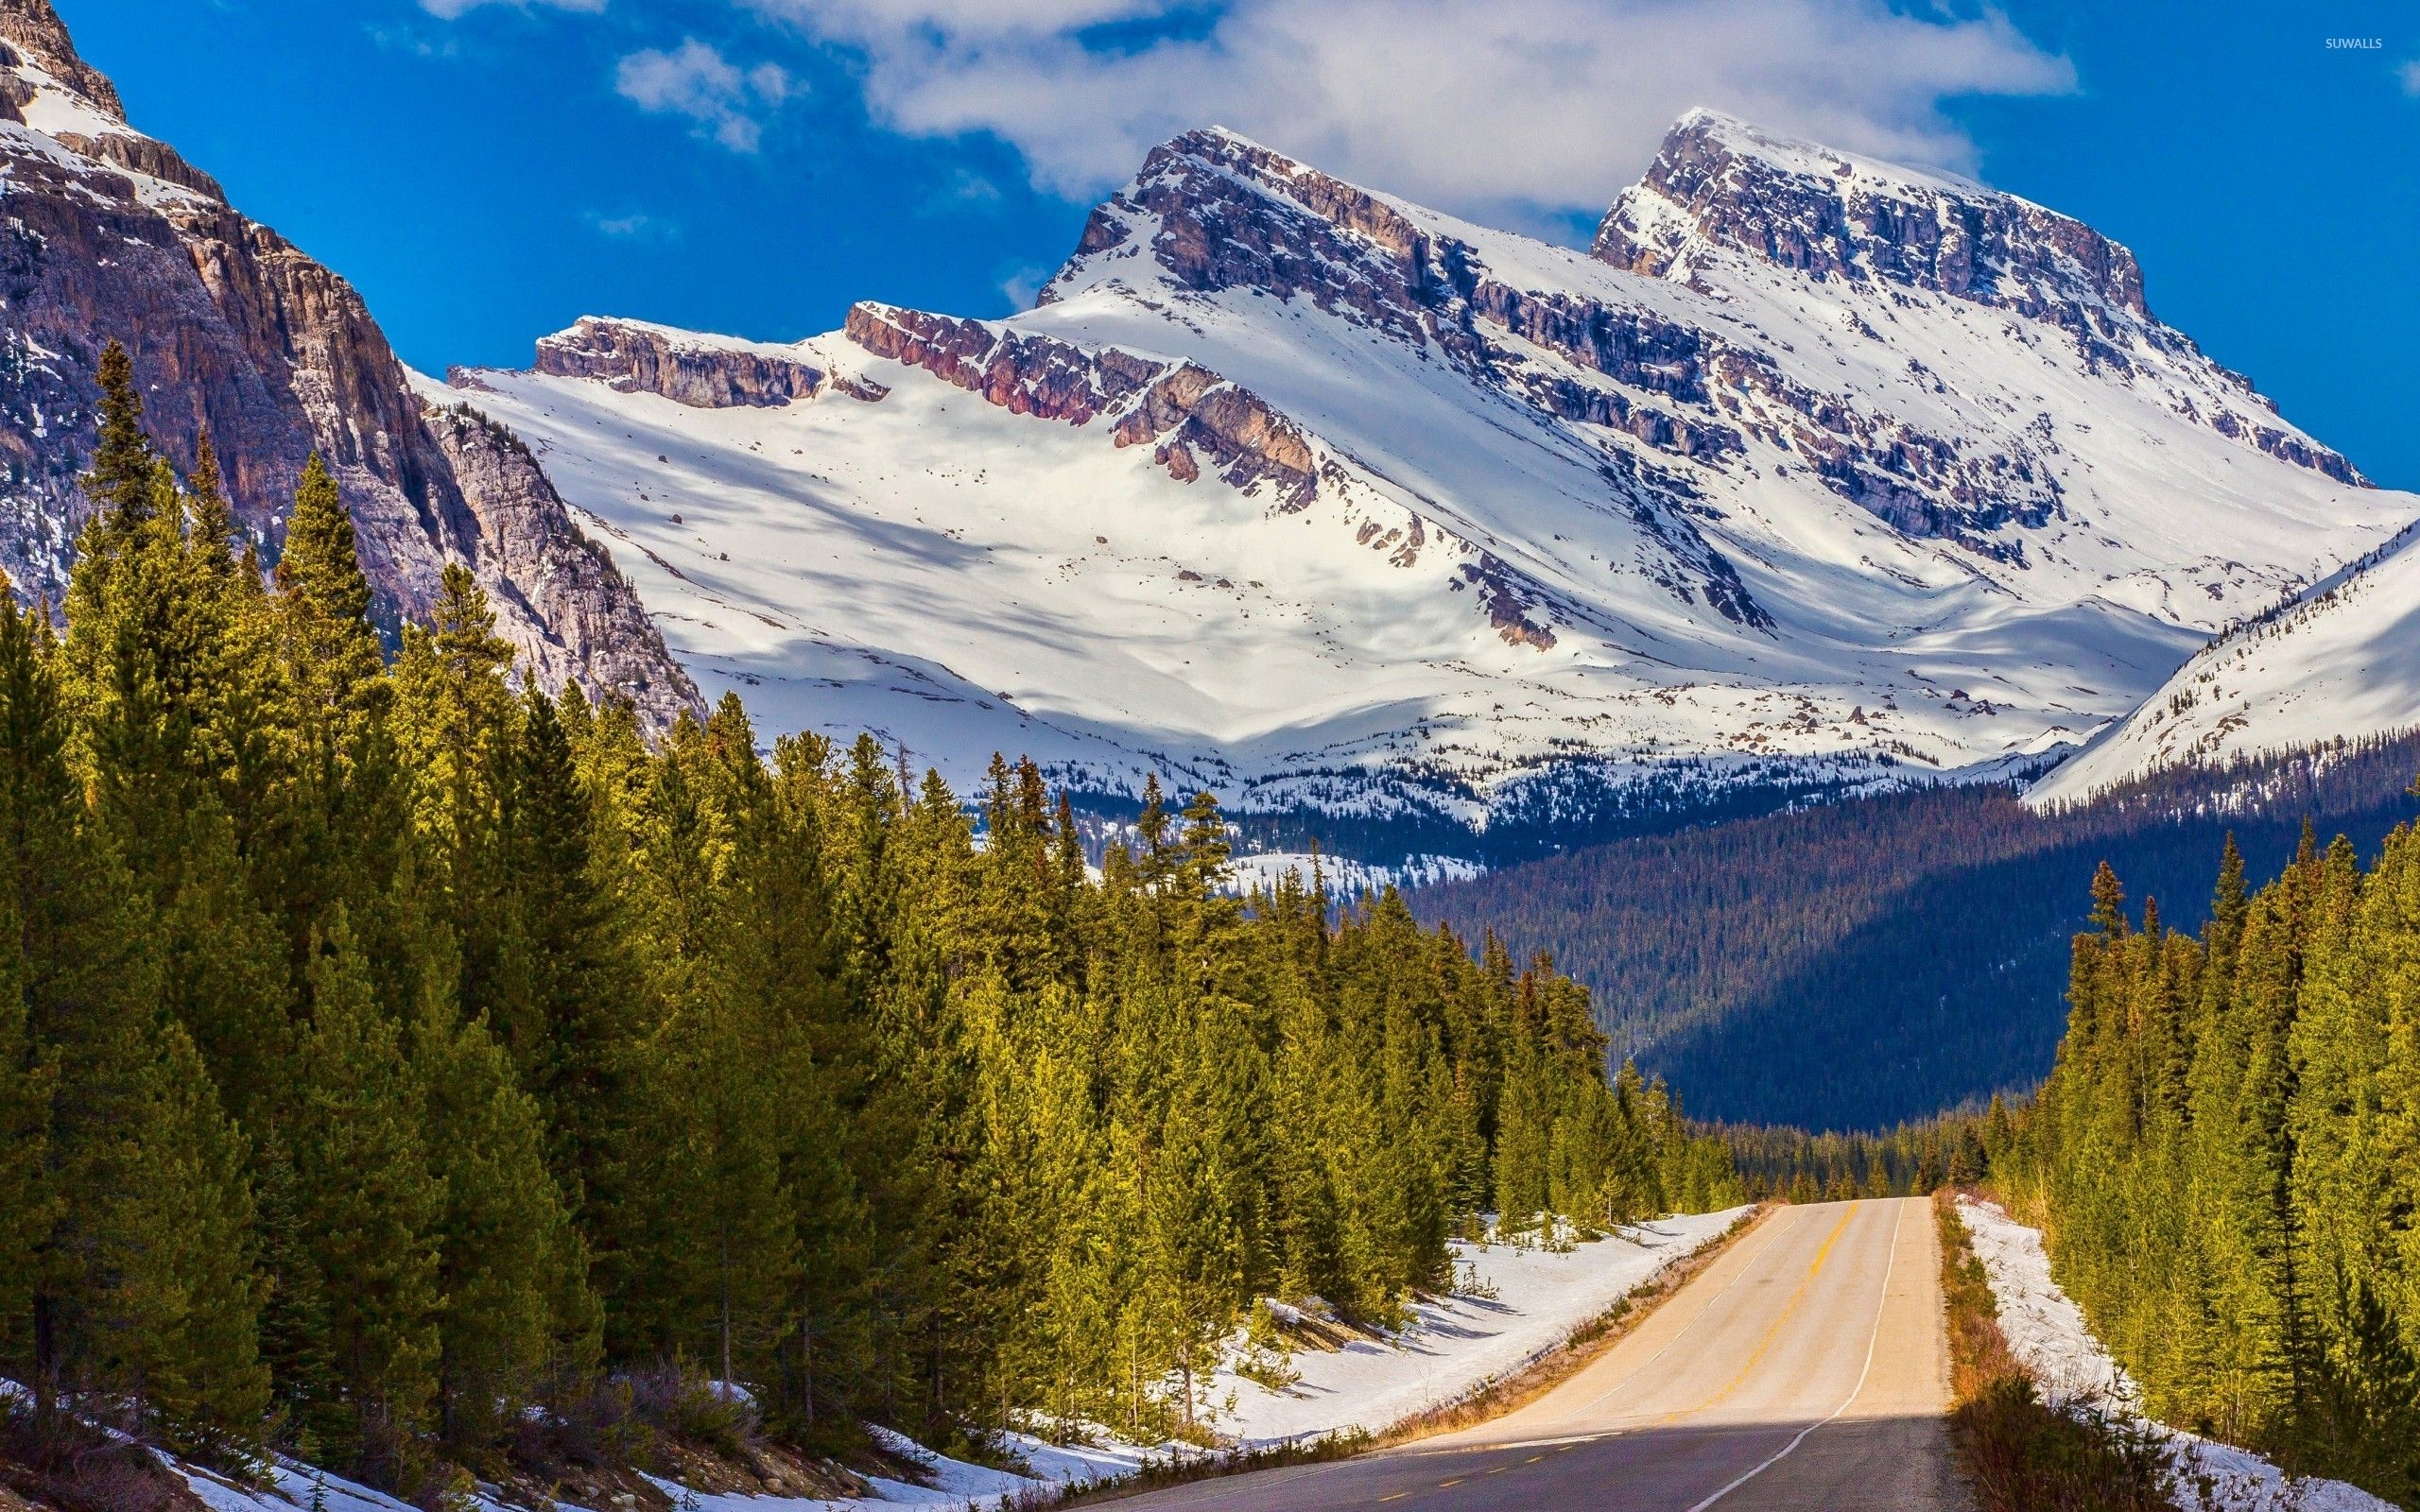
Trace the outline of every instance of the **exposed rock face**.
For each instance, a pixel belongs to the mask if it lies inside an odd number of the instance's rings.
[[[1924,289],[2053,325],[2070,335],[2090,366],[2126,374],[2135,367],[2128,349],[2141,347],[2205,361],[2190,338],[2154,319],[2145,300],[2142,271],[2132,251],[2084,224],[2015,197],[1766,136],[1737,120],[1699,110],[1676,124],[1641,183],[1624,191],[1599,225],[1591,252],[1611,265],[1652,277],[1691,282],[1706,248],[1732,250],[1812,278]],[[2342,455],[2221,410],[2209,422],[2223,435],[2247,438],[2270,455],[2349,484],[2363,481]],[[2242,399],[2274,412],[2245,377],[2210,365]]]
[[[777,407],[815,394],[823,377],[809,364],[752,343],[713,341],[643,322],[584,318],[567,330],[541,339],[537,346],[536,369],[555,376],[599,379],[623,392],[652,392],[695,408]]]
[[[1202,454],[1228,483],[1250,494],[1264,481],[1273,486],[1282,507],[1296,510],[1308,503],[1316,488],[1316,460],[1301,431],[1256,395],[1193,363],[1166,363],[1112,348],[1087,349],[1050,337],[1005,330],[988,322],[861,302],[849,313],[844,335],[870,352],[920,368],[1015,414],[1084,425],[1103,415],[1114,417],[1112,438],[1116,447],[1153,444],[1155,459],[1182,482],[1199,478]]]
[[[125,117],[122,103],[112,82],[80,60],[66,29],[48,0],[0,0],[0,36],[16,55],[52,76],[104,114],[123,123]]]
[[[216,184],[163,145],[131,131],[44,134],[43,121],[121,119],[114,92],[78,60],[45,0],[0,0],[0,36],[17,61],[5,67],[13,119],[0,124],[6,214],[0,219],[0,558],[21,597],[60,599],[88,506],[76,482],[93,445],[96,358],[111,336],[129,347],[153,434],[177,466],[189,465],[201,429],[215,436],[238,520],[272,563],[282,544],[285,508],[308,455],[326,457],[352,514],[381,624],[389,632],[428,607],[445,562],[468,563],[497,604],[499,629],[526,650],[544,679],[596,671],[638,695],[647,716],[660,724],[697,696],[633,601],[570,569],[587,551],[559,500],[541,507],[510,438],[482,431],[440,440],[399,361],[351,285],[222,200]]]
[[[480,558],[493,566],[500,616],[527,628],[514,639],[544,684],[555,687],[576,681],[587,690],[621,694],[660,726],[698,704],[698,695],[686,675],[671,662],[644,609],[603,548],[583,535],[535,457],[517,436],[467,404],[425,408],[423,419],[467,498],[475,502]]]
[[[1813,277],[1897,282],[2017,312],[2084,335],[2126,315],[2148,321],[2141,270],[2131,251],[2083,223],[2010,196],[1892,170],[1879,174],[1845,154],[1823,154],[1819,162],[1714,112],[1693,112],[1668,135],[1642,183],[1626,192],[1600,223],[1592,251],[1604,261],[1655,277],[1665,277],[1687,245],[1668,235],[1648,201],[1680,209],[1700,237]]]

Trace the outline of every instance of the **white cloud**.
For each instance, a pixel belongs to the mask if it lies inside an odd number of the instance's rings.
[[[1974,146],[1940,109],[1961,94],[2056,93],[2074,87],[2071,66],[2037,48],[1995,9],[1935,21],[1896,14],[1879,0],[1222,0],[1208,21],[1155,42],[1142,32],[1201,11],[1187,0],[739,0],[863,54],[866,96],[879,121],[911,135],[992,131],[1022,150],[1036,183],[1065,195],[1090,195],[1129,176],[1150,146],[1187,128],[1220,122],[1327,169],[1453,210],[1512,216],[1600,210],[1647,163],[1666,126],[1694,104],[1720,108],[1772,129],[1880,156],[1964,170],[1973,167]],[[1090,28],[1129,22],[1111,45]]]
[[[2420,59],[2403,63],[2398,70],[2398,77],[2405,93],[2420,98]]]
[[[744,69],[725,59],[716,48],[691,37],[670,52],[648,48],[621,59],[614,78],[617,93],[648,111],[690,118],[699,131],[735,152],[754,152],[762,142],[762,113],[789,98],[797,89],[786,71],[769,62]]]
[[[613,240],[656,242],[677,240],[681,234],[678,225],[640,212],[615,215],[592,211],[584,214],[582,219],[597,233]]]
[[[447,19],[457,18],[475,9],[491,4],[508,4],[519,9],[527,9],[532,4],[566,10],[589,13],[600,13],[605,9],[608,0],[419,0],[422,9],[431,14]]]
[[[1021,312],[1032,309],[1039,292],[1054,272],[1054,268],[1030,265],[1019,265],[1002,277],[999,287],[1001,292],[1011,304],[1012,312]]]

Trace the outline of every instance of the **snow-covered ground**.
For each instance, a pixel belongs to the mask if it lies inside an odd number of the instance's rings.
[[[1390,1338],[1361,1338],[1337,1350],[1300,1349],[1288,1363],[1298,1379],[1284,1391],[1273,1391],[1226,1370],[1210,1386],[1214,1427],[1237,1449],[1250,1450],[1357,1431],[1378,1432],[1428,1409],[1460,1400],[1548,1353],[1576,1329],[1735,1226],[1748,1208],[1660,1220],[1563,1250],[1455,1242],[1457,1295],[1416,1305],[1410,1323]],[[1062,1446],[1017,1435],[1007,1444],[1030,1475],[952,1460],[876,1428],[890,1452],[925,1465],[926,1485],[869,1476],[877,1498],[850,1500],[698,1493],[666,1481],[657,1483],[682,1512],[869,1512],[876,1506],[994,1509],[1016,1495],[1118,1479],[1171,1453],[1197,1452],[1175,1446]],[[282,1462],[264,1491],[241,1487],[184,1466],[178,1469],[212,1512],[412,1512],[404,1503],[305,1466]],[[496,1502],[482,1497],[465,1512],[499,1512]]]
[[[2002,1332],[2017,1360],[2032,1373],[2048,1400],[2091,1407],[2111,1416],[2144,1422],[2167,1440],[2173,1453],[2178,1497],[2187,1504],[2218,1512],[2394,1512],[2391,1504],[2343,1482],[2293,1478],[2256,1454],[2172,1429],[2142,1417],[2136,1386],[2093,1336],[2080,1310],[2052,1278],[2040,1231],[2017,1223],[1996,1204],[1961,1197],[1959,1211],[1992,1285]]]
[[[2412,497],[2367,488],[2132,298],[2096,290],[2076,258],[2133,259],[2083,227],[1997,195],[1693,114],[1667,146],[1673,162],[1731,162],[1729,220],[1643,182],[1616,210],[1659,254],[1659,277],[1359,189],[1219,130],[1176,138],[1107,204],[1039,307],[1001,321],[956,323],[869,302],[840,330],[785,347],[595,319],[552,339],[548,370],[462,372],[425,399],[473,404],[524,437],[709,696],[739,691],[765,730],[875,731],[966,789],[993,751],[1029,753],[1078,792],[1134,792],[1147,771],[1253,811],[1418,812],[1478,827],[1536,774],[1585,764],[1622,792],[1692,763],[1710,784],[1776,762],[1831,783],[1965,770],[2082,740],[2133,710],[2216,629],[2371,549],[2420,510]],[[2019,258],[1956,295],[1871,266],[1815,276],[1746,249],[1718,225],[2021,224]],[[821,376],[812,394],[710,408],[605,359],[617,332],[687,368],[781,362]],[[1229,472],[1208,432],[1111,379],[1191,366],[1237,406],[1219,435],[1288,473]],[[1206,274],[1184,259],[1204,239],[1279,250]],[[1989,290],[2042,278],[2044,318]],[[1466,293],[1404,268],[1457,268]]]
[[[2133,713],[2028,791],[2025,801],[2035,808],[2089,799],[2097,791],[2175,765],[2224,766],[2228,762],[2322,747],[2336,740],[2398,735],[2420,725],[2420,639],[2412,634],[2413,605],[2420,602],[2420,523],[2414,523],[2377,555],[2319,581],[2292,603],[2221,636],[2191,659]]]
[[[1557,1346],[1578,1327],[1731,1228],[1749,1209],[1668,1218],[1563,1252],[1498,1245],[1455,1245],[1458,1277],[1474,1277],[1479,1284],[1452,1297],[1417,1306],[1412,1324],[1392,1340],[1357,1342],[1338,1351],[1297,1351],[1288,1364],[1300,1379],[1279,1394],[1226,1372],[1213,1393],[1234,1400],[1218,1426],[1244,1445],[1260,1445],[1357,1429],[1377,1432],[1424,1411],[1465,1397],[1486,1383],[1511,1375]]]
[[[1314,855],[1307,852],[1270,851],[1239,854],[1231,859],[1233,885],[1239,893],[1256,887],[1274,889],[1290,874],[1308,887],[1316,872],[1332,897],[1348,900],[1391,887],[1409,888],[1444,882],[1468,880],[1484,872],[1484,867],[1461,857],[1428,854],[1413,855],[1394,864],[1368,862],[1332,854]]]

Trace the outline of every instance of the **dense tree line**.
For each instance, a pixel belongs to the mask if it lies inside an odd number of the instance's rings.
[[[424,1491],[443,1466],[489,1464],[532,1404],[560,1403],[623,1370],[683,1366],[749,1386],[774,1430],[818,1445],[872,1418],[931,1436],[991,1432],[1021,1415],[1165,1434],[1192,1423],[1214,1349],[1259,1296],[1322,1297],[1349,1317],[1382,1320],[1451,1274],[1447,1240],[1494,1211],[1513,1230],[1561,1217],[1592,1226],[1726,1200],[1734,1188],[1720,1143],[1689,1133],[1662,1087],[1609,1066],[1586,992],[1561,974],[1422,927],[1390,896],[1341,919],[1316,887],[1228,897],[1226,828],[1206,795],[1172,814],[1154,790],[1095,879],[1067,812],[1030,765],[995,764],[976,813],[877,747],[785,736],[767,758],[735,699],[649,742],[628,705],[524,685],[470,575],[448,568],[432,613],[382,648],[347,514],[324,468],[306,469],[272,574],[237,539],[208,448],[181,481],[147,440],[124,355],[113,349],[65,630],[0,599],[0,1372],[31,1385],[38,1421],[97,1418],[191,1451],[242,1457],[273,1441],[388,1485]]]
[[[2273,883],[2251,891],[2242,854],[2227,845],[2205,927],[2196,936],[2168,928],[2155,902],[2130,919],[2116,872],[2103,866],[2093,885],[2092,931],[2073,942],[2067,1033],[2033,1114],[2030,1158],[2014,1176],[2044,1201],[2057,1274],[2161,1418],[2269,1452],[2291,1469],[2351,1480],[2405,1505],[2420,1504],[2420,832],[2399,827],[2366,870],[2346,839],[2320,850],[2308,833],[2293,861]]]
[[[1543,950],[1591,989],[1616,1053],[1688,1090],[1693,1110],[1709,1119],[1816,1128],[1881,1129],[2004,1092],[2020,1096],[2048,1074],[2063,1022],[2058,1006],[2071,936],[2086,920],[2075,881],[2107,857],[2137,885],[2197,909],[2208,895],[2222,837],[2233,830],[2256,876],[2273,875],[2290,858],[2306,813],[2372,847],[2416,808],[2406,789],[2420,757],[2420,736],[2201,770],[2166,773],[2077,809],[2038,815],[2000,787],[1941,789],[1849,801],[1600,846],[1412,893],[1409,902],[1423,919],[1497,928],[1518,954]]]
[[[2012,1160],[2025,1141],[2030,1104],[1995,1096],[1981,1112],[1956,1112],[1903,1124],[1884,1132],[1811,1132],[1784,1125],[1712,1125],[1731,1151],[1744,1189],[1752,1197],[1804,1202],[1927,1194],[1943,1188],[1978,1184]]]

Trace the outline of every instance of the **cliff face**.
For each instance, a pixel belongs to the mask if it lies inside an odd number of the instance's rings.
[[[2272,415],[2274,407],[2244,377],[2208,362],[2188,337],[2154,318],[2146,301],[2142,270],[2133,251],[2083,222],[2010,195],[1805,144],[1774,139],[1736,119],[1699,110],[1676,124],[1640,183],[1625,190],[1599,224],[1591,253],[1618,268],[1696,285],[1710,254],[1728,251],[1812,280],[1929,291],[2052,326],[2072,339],[2089,370],[2131,378],[2149,351],[2202,369],[2232,399]],[[2289,463],[2350,485],[2365,482],[2345,457],[2290,431],[2217,406],[2187,417]]]
[[[696,703],[696,694],[627,590],[577,565],[594,558],[568,512],[507,432],[437,421],[353,287],[224,201],[217,185],[164,145],[127,128],[113,88],[78,59],[47,0],[0,0],[0,558],[21,598],[60,598],[88,507],[76,483],[93,446],[97,353],[112,337],[129,347],[154,436],[182,468],[205,426],[216,438],[239,522],[272,563],[282,544],[284,510],[307,455],[320,452],[338,479],[387,630],[425,610],[446,562],[467,563],[496,603],[499,626],[550,687],[576,676],[596,692],[623,689],[657,725]]]
[[[585,318],[567,330],[539,340],[535,370],[557,376],[600,380],[624,392],[650,392],[700,409],[738,406],[775,407],[816,394],[823,377],[809,364],[759,344],[705,338],[643,322]]]

